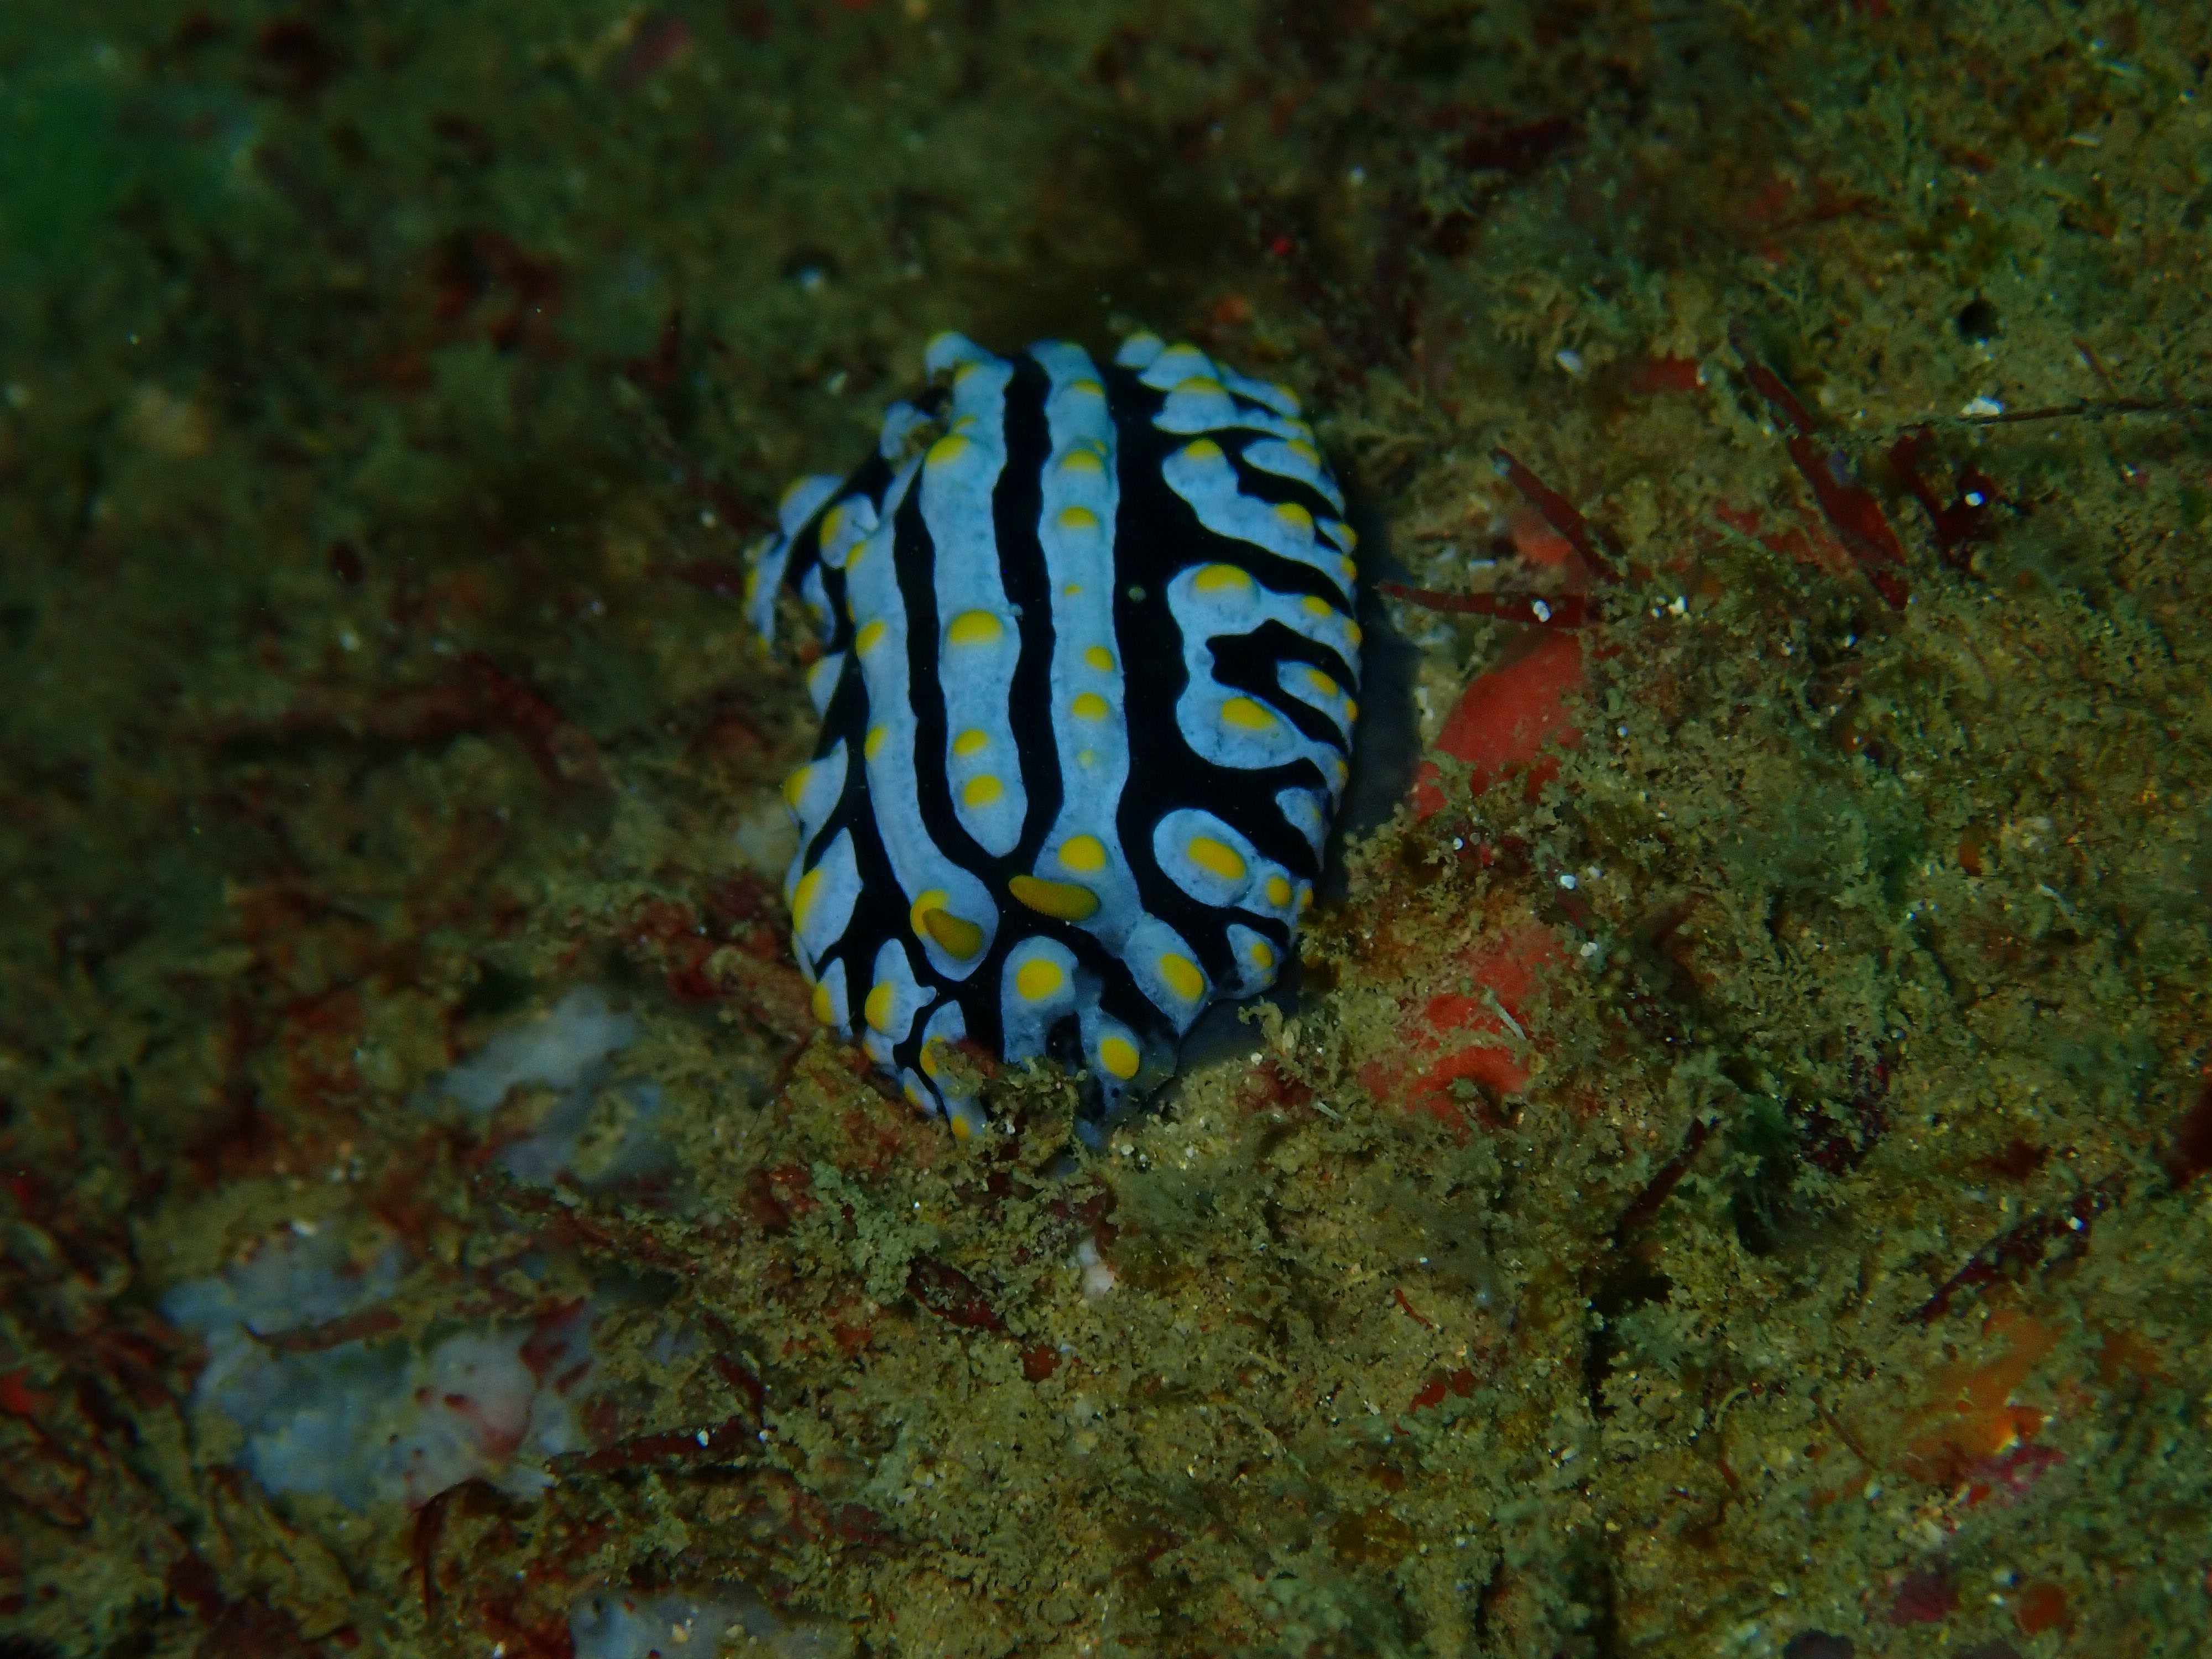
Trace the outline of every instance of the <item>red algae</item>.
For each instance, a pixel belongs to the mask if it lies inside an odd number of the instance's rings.
[[[2199,1090],[2194,1102],[2175,1125],[2164,1158],[2165,1168],[2176,1187],[2185,1187],[2212,1168],[2212,1082]]]
[[[1940,1623],[1957,1609],[1960,1600],[1958,1590],[1945,1573],[1935,1568],[1910,1574],[1897,1586],[1886,1615],[1890,1625],[1899,1626]]]
[[[2069,1630],[2073,1622],[2063,1588],[2046,1580],[2029,1584],[2021,1590],[2014,1605],[2014,1619],[2023,1634],[2033,1636],[2049,1630]]]
[[[1487,934],[1462,952],[1446,975],[1468,988],[1437,994],[1419,1002],[1401,1023],[1393,1050],[1364,1067],[1360,1080],[1376,1097],[1447,1121],[1455,1121],[1473,1110],[1496,1121],[1498,1101],[1520,1092],[1528,1081],[1528,1026],[1547,976],[1565,959],[1553,932],[1536,923],[1525,923]]]
[[[1953,1485],[2035,1437],[2050,1418],[2046,1409],[2014,1402],[2013,1396],[2057,1343],[2058,1331],[2021,1315],[2002,1313],[1991,1316],[1987,1331],[2004,1344],[2003,1351],[1993,1358],[1977,1364],[1961,1362],[1940,1368],[1929,1380],[1928,1402],[1914,1408],[1904,1419],[1905,1445],[1901,1465],[1918,1478],[1940,1485]]]
[[[1530,787],[1537,787],[1549,774],[1539,758],[1552,745],[1573,746],[1581,738],[1572,719],[1571,696],[1583,683],[1583,649],[1577,638],[1565,634],[1539,638],[1508,665],[1486,672],[1470,682],[1447,716],[1434,742],[1435,750],[1471,768],[1471,786],[1479,791],[1510,769],[1538,762],[1528,772]],[[1443,808],[1446,798],[1435,767],[1429,765],[1414,787],[1415,814],[1425,817]]]

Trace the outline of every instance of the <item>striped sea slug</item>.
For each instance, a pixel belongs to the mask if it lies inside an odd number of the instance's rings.
[[[1346,777],[1359,668],[1352,531],[1292,394],[1218,367],[1198,349],[1139,333],[1103,368],[1079,345],[1049,341],[1006,360],[949,333],[927,349],[931,391],[887,410],[876,453],[849,476],[804,477],[782,499],[780,532],[755,552],[748,602],[755,625],[772,635],[779,589],[795,588],[823,640],[807,683],[823,725],[815,756],[784,787],[800,840],[787,884],[797,956],[820,1021],[860,1043],[914,1101],[968,1134],[981,1115],[947,1053],[963,1041],[1009,1060],[1048,1057],[1085,1074],[1086,1114],[1100,1119],[1150,1091],[1173,1070],[1180,1040],[1210,1001],[1266,989],[1287,957]]]

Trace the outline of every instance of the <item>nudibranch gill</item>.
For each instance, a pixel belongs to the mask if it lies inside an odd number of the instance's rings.
[[[778,591],[795,588],[822,639],[806,681],[823,723],[816,754],[784,786],[799,840],[787,883],[797,957],[817,1014],[964,1138],[982,1121],[965,1067],[946,1064],[963,1042],[1011,1061],[1048,1057],[1084,1075],[1086,1119],[1108,1118],[1171,1073],[1181,1040],[1208,1003],[1267,989],[1288,957],[1347,775],[1360,669],[1353,546],[1342,496],[1292,393],[1140,332],[1102,368],[1080,345],[1047,341],[1007,360],[950,333],[927,346],[928,392],[888,408],[875,453],[849,476],[803,477],[782,498],[779,532],[753,553],[747,604],[756,627],[772,638]]]

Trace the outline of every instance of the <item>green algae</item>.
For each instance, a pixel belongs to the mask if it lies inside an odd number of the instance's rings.
[[[2173,1137],[2201,1092],[2207,968],[2203,60],[2192,20],[2119,8],[1678,14],[1619,8],[409,7],[281,12],[116,3],[10,22],[4,76],[9,305],[0,317],[0,628],[9,923],[0,934],[8,1267],[0,1288],[0,1638],[27,1654],[555,1653],[585,1588],[746,1585],[871,1654],[1774,1654],[1820,1630],[1867,1654],[2197,1652],[2212,1627],[2203,1385],[2212,1213]],[[1590,516],[1623,573],[1585,641],[1577,743],[1535,790],[1442,759],[1448,805],[1369,835],[1310,933],[1304,989],[1093,1154],[1075,1146],[1065,1079],[994,1077],[984,1142],[958,1147],[814,1038],[777,932],[775,782],[809,743],[797,671],[747,635],[730,597],[741,551],[787,477],[855,454],[939,326],[998,344],[1142,321],[1297,385],[1355,490],[1379,569],[1444,593],[1524,583],[1499,444]],[[156,1313],[159,1293],[300,1224],[411,1247],[388,1341],[608,1294],[598,1441],[535,1500],[471,1484],[416,1515],[265,1497],[190,1390],[198,1356]],[[618,986],[645,1024],[620,1080],[657,1085],[679,1176],[659,1187],[535,1189],[496,1173],[489,1140],[526,1129],[540,1097],[470,1129],[416,1103],[457,1055],[580,980]],[[1784,376],[1905,543],[1911,605],[1885,606],[1791,460],[1753,362]],[[1474,673],[1510,663],[1526,629],[1394,603],[1425,742]],[[1430,1114],[1389,1071],[1442,996],[1472,998],[1526,1085],[1461,1078]],[[1978,539],[1942,546],[1911,479],[1954,505],[1973,470],[1995,492]],[[1485,940],[1558,942],[1529,997],[1488,986]]]

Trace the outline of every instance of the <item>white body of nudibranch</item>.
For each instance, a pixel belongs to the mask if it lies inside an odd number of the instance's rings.
[[[1347,775],[1359,671],[1353,544],[1342,497],[1291,393],[1220,368],[1196,349],[1139,334],[1103,367],[1079,346],[1054,341],[1003,360],[952,334],[929,346],[930,392],[888,410],[876,453],[850,476],[802,478],[783,498],[780,532],[755,553],[749,602],[757,627],[772,634],[778,589],[795,588],[818,628],[823,649],[807,680],[823,725],[816,756],[785,787],[801,840],[787,882],[796,952],[819,1019],[863,1047],[921,1104],[968,1133],[980,1112],[944,1066],[949,1046],[968,1042],[1008,1060],[1051,1057],[1087,1074],[1091,1115],[1107,1115],[1170,1073],[1180,1039],[1210,1001],[1266,989],[1288,955]]]

